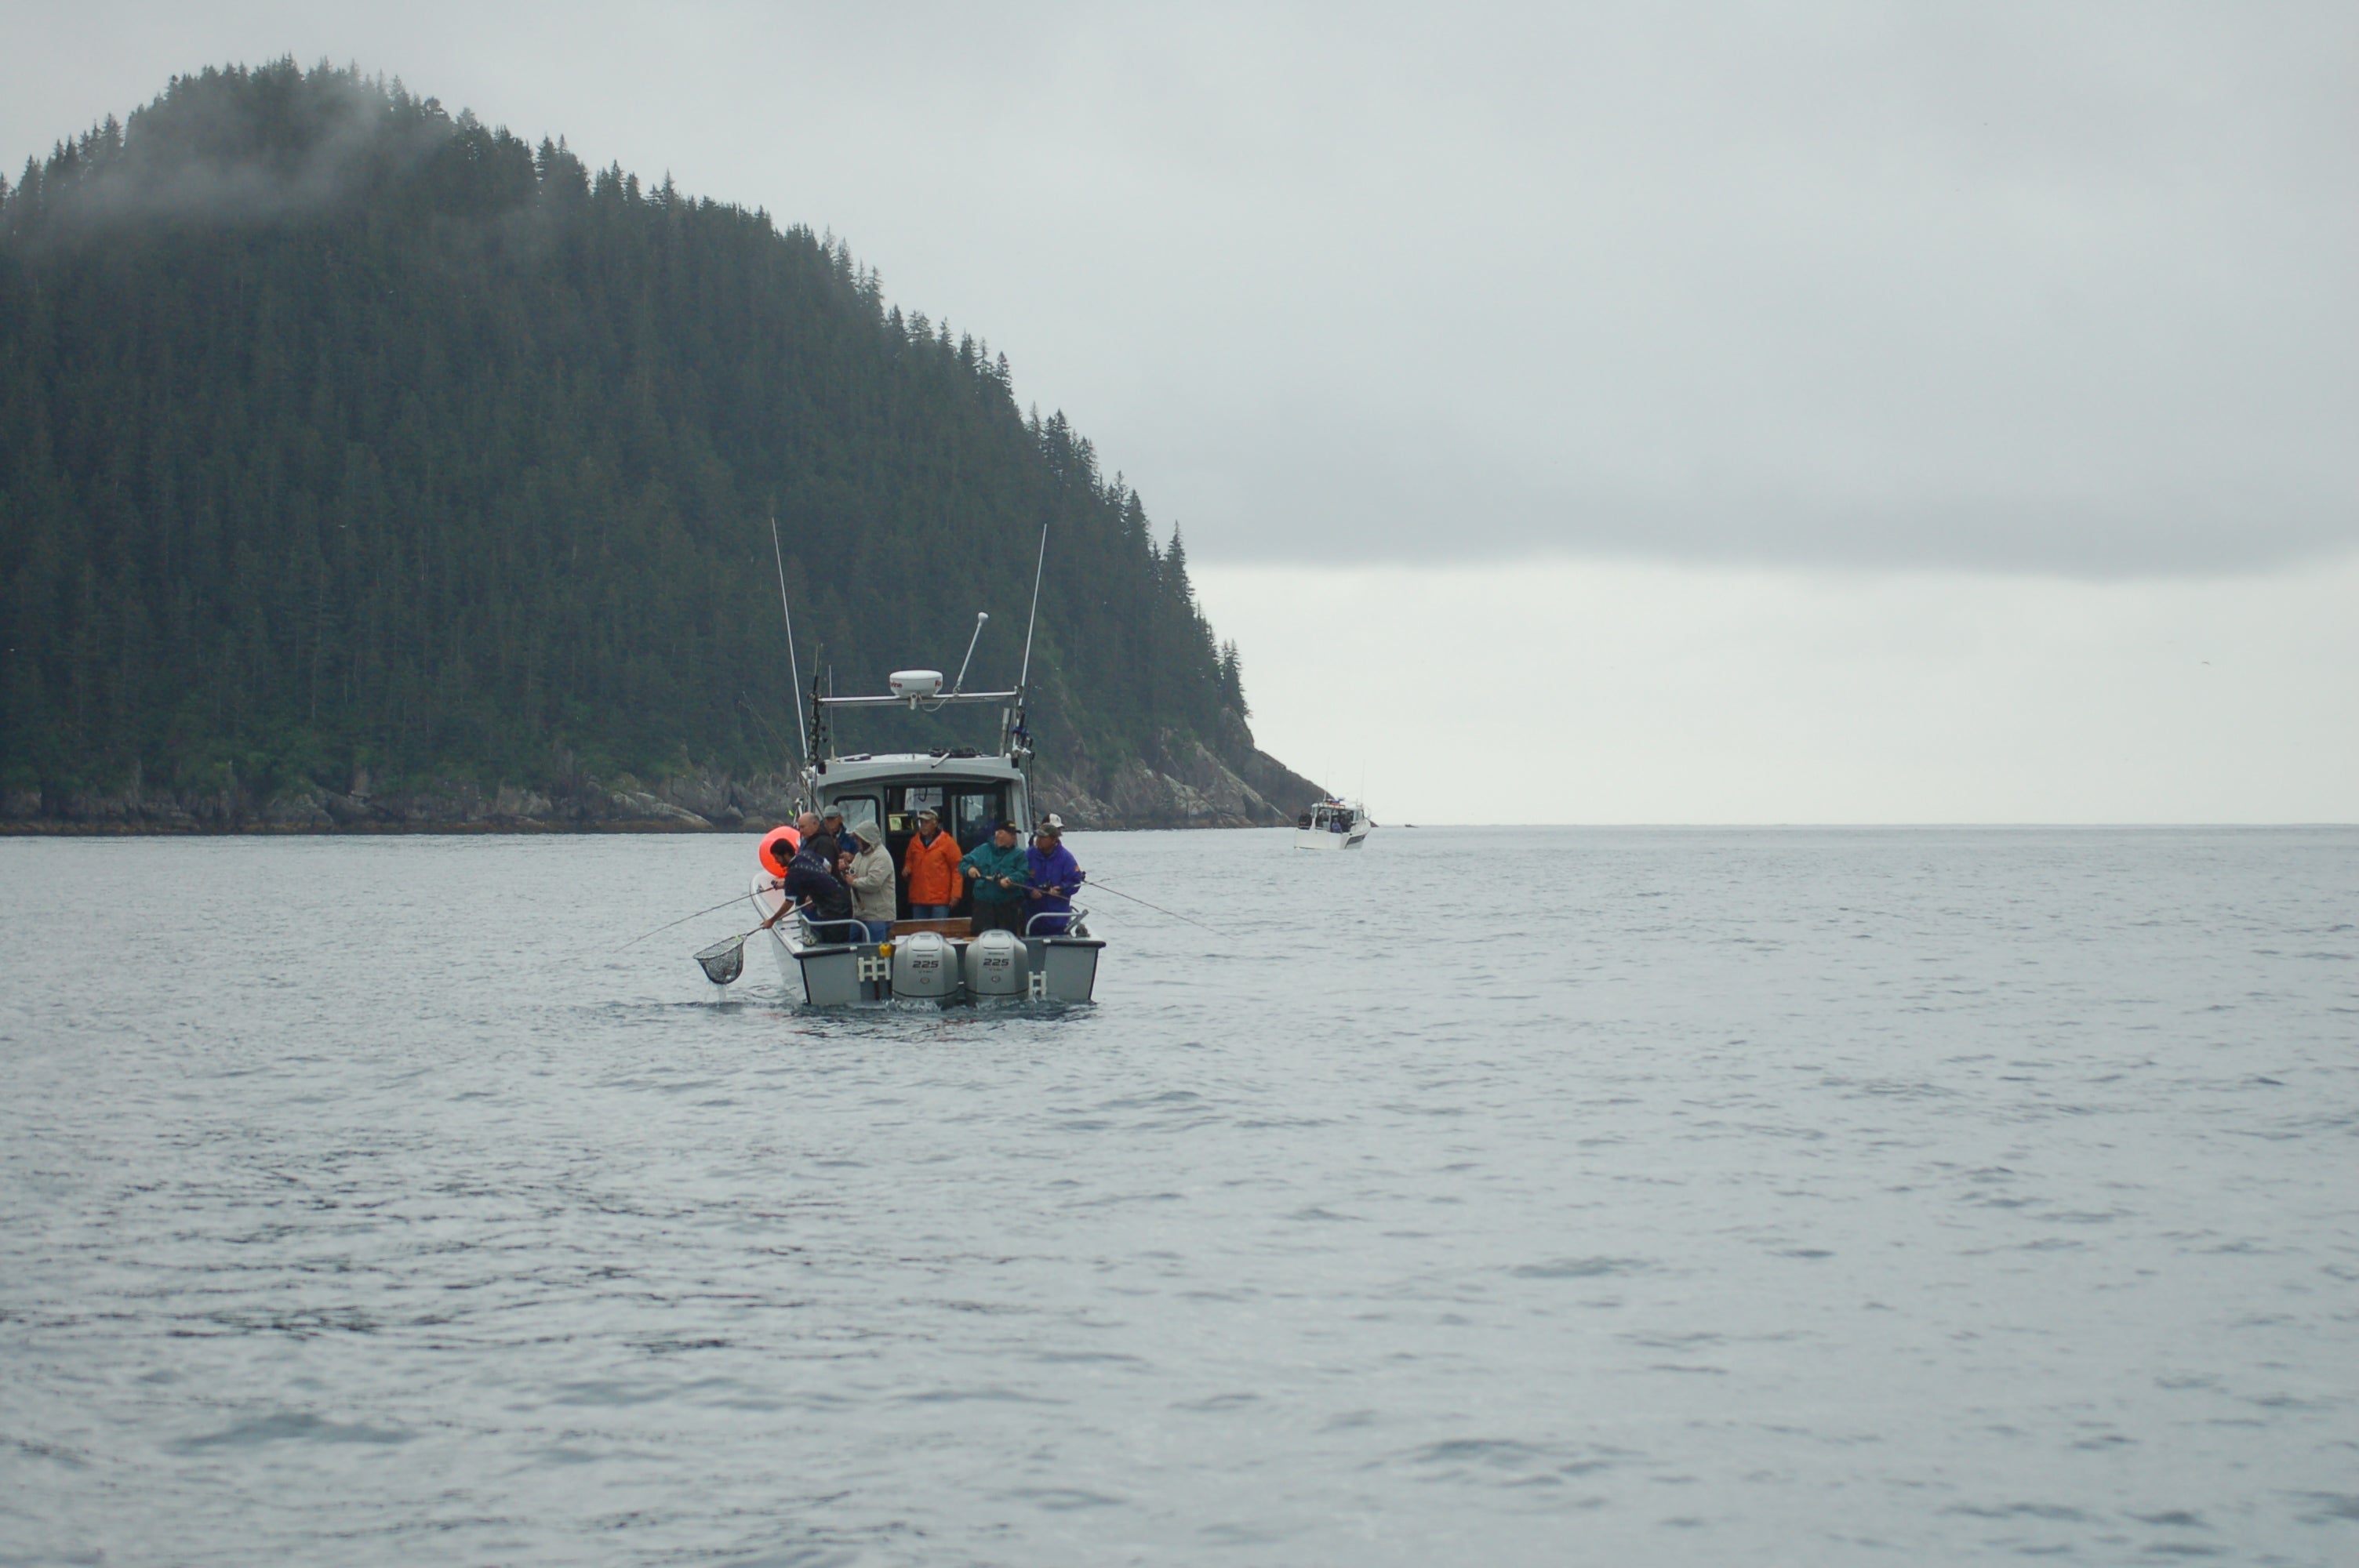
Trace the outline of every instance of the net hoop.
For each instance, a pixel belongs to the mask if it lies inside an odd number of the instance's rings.
[[[736,980],[743,972],[745,936],[740,935],[720,942],[699,951],[694,956],[709,980],[717,986],[726,986]]]

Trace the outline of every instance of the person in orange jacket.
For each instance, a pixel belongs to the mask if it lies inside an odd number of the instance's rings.
[[[938,813],[929,807],[919,814],[918,835],[907,844],[900,875],[908,883],[913,919],[946,919],[962,893],[962,878],[958,869],[962,855],[956,839],[941,830]]]

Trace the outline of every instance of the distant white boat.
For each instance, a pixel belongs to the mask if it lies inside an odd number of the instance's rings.
[[[1299,818],[1294,845],[1299,849],[1323,850],[1354,849],[1363,847],[1374,824],[1361,803],[1329,799],[1318,802]]]

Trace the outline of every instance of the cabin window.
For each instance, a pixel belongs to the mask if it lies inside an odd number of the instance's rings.
[[[951,806],[947,819],[962,850],[971,850],[988,841],[999,823],[1006,818],[1005,790],[996,786],[964,788],[953,786],[951,794]]]
[[[933,808],[963,851],[987,841],[999,822],[1007,818],[1006,788],[1003,785],[949,782],[940,785],[886,785],[884,825],[889,836],[902,838],[916,832],[919,812]],[[847,806],[847,825],[853,815]]]
[[[847,836],[864,822],[874,824],[881,821],[876,796],[863,795],[840,795],[829,803],[831,807],[842,812]],[[846,844],[845,848],[857,849],[855,845]]]
[[[916,832],[918,814],[929,808],[943,812],[945,791],[941,785],[914,785],[910,786],[886,786],[886,804],[889,816],[886,825],[890,834],[908,834]]]

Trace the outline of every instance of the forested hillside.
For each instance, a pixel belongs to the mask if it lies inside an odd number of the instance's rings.
[[[768,519],[780,525],[804,677],[830,669],[841,689],[875,689],[896,665],[955,665],[979,609],[994,618],[976,661],[981,682],[1013,680],[1041,524],[1051,539],[1034,675],[1042,757],[1077,798],[1185,754],[1264,773],[1274,795],[1304,784],[1251,751],[1239,668],[1194,605],[1182,548],[1063,418],[1022,411],[1003,354],[921,314],[904,316],[842,243],[524,141],[377,79],[287,63],[182,78],[122,125],[111,119],[0,188],[0,784],[16,816],[73,816],[76,801],[143,793],[223,801],[226,819],[277,796],[469,785],[562,794],[592,776],[754,778],[785,767],[794,723]]]

